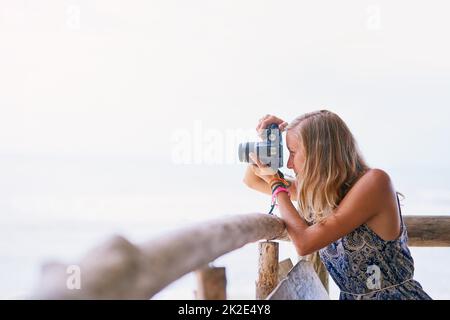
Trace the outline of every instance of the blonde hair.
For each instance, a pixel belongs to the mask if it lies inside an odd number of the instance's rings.
[[[295,119],[286,127],[287,132],[293,132],[298,138],[299,146],[303,148],[305,155],[305,165],[297,176],[297,192],[299,214],[310,224],[320,222],[330,214],[338,205],[348,191],[361,176],[370,169],[363,158],[352,133],[342,119],[334,113],[326,110],[307,113]]]

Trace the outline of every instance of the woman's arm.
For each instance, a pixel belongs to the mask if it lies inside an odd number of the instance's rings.
[[[247,167],[244,177],[243,182],[250,188],[266,194],[271,195],[272,193],[270,187],[267,182],[256,174],[257,167],[251,164],[250,163]],[[296,202],[297,198],[296,180],[292,178],[285,176],[285,180],[290,182],[289,190],[291,195],[291,200]]]
[[[392,195],[393,189],[389,177],[384,171],[377,169],[372,169],[360,178],[347,194],[335,211],[321,223],[310,226],[302,219],[285,192],[278,193],[277,198],[279,205],[279,209],[281,216],[285,223],[289,235],[299,255],[304,256],[312,253],[343,237],[381,212],[383,205]]]

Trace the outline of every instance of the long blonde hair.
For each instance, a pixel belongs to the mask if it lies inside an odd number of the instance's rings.
[[[305,155],[305,165],[297,176],[297,192],[299,214],[310,224],[320,222],[330,214],[338,205],[348,191],[354,184],[369,168],[362,156],[353,135],[343,120],[336,114],[327,110],[322,110],[308,113],[294,119],[286,128],[287,132],[293,132],[298,138],[299,146],[303,147]]]

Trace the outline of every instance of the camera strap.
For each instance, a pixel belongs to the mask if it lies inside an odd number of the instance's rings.
[[[273,215],[273,211],[276,205],[274,202],[271,206],[270,211],[268,213],[269,215]]]
[[[277,173],[281,179],[284,179],[284,175],[278,168]]]
[[[274,202],[272,202],[271,205],[270,209],[268,213],[268,214],[273,215],[274,208],[278,205]],[[284,179],[284,175],[278,168],[277,172],[278,176],[282,179]]]

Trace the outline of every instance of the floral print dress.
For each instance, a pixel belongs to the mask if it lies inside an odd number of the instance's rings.
[[[406,227],[400,212],[401,222],[401,235],[396,240],[388,241],[382,239],[365,224],[360,226],[344,237],[332,243],[319,251],[321,259],[333,279],[341,290],[340,295],[340,300],[353,300],[366,299],[377,300],[408,299],[432,299],[424,291],[419,283],[413,279],[414,271],[414,262],[407,244],[408,239]],[[397,201],[400,209],[400,204],[397,196]]]

